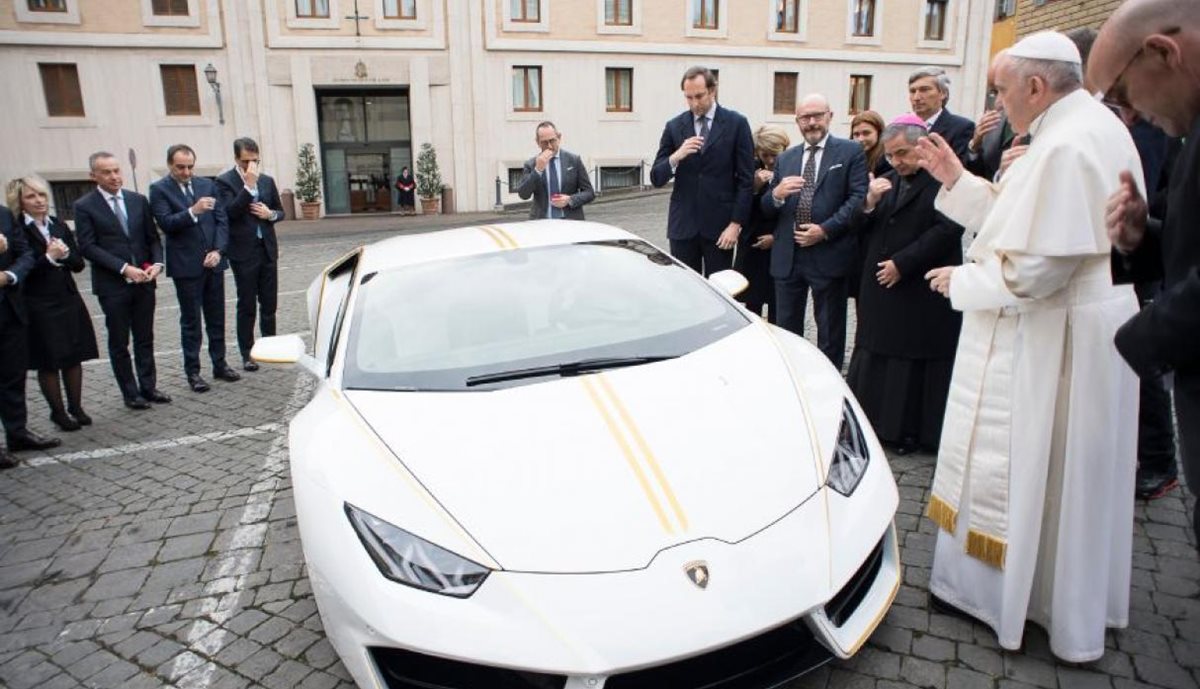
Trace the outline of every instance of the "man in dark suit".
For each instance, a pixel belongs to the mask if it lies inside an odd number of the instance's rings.
[[[858,253],[851,220],[865,198],[868,182],[865,153],[857,142],[833,137],[828,130],[832,115],[827,99],[817,93],[804,97],[797,107],[797,122],[805,143],[783,152],[776,164],[776,175],[771,190],[762,197],[761,208],[766,218],[776,218],[771,259],[771,274],[775,279],[778,325],[803,336],[808,289],[812,289],[818,333],[818,347],[839,370],[845,357],[848,288],[847,278]]]
[[[730,268],[740,231],[749,220],[753,197],[754,153],[750,127],[745,116],[716,104],[716,76],[704,67],[692,67],[684,74],[681,85],[689,110],[666,122],[650,177],[654,187],[661,187],[671,180],[675,180],[669,206],[668,233],[671,255],[705,276]]]
[[[44,450],[60,445],[60,439],[43,437],[28,430],[25,391],[28,358],[27,317],[19,286],[34,266],[35,258],[20,229],[16,227],[7,208],[0,207],[0,419],[5,429],[7,449],[0,448],[0,470],[15,467],[19,461],[11,452],[23,450]]]
[[[1200,346],[1200,245],[1200,196],[1195,191],[1200,185],[1200,91],[1193,76],[1200,65],[1200,18],[1192,4],[1151,0],[1129,0],[1117,9],[1102,28],[1089,58],[1087,77],[1090,87],[1107,94],[1107,102],[1145,115],[1170,136],[1185,136],[1184,145],[1170,173],[1162,222],[1149,218],[1149,209],[1129,170],[1121,173],[1121,189],[1108,201],[1107,216],[1109,235],[1115,248],[1112,261],[1114,281],[1137,282],[1163,278],[1163,290],[1154,300],[1118,330],[1114,342],[1125,360],[1143,379],[1171,373],[1179,446],[1179,455],[1189,489],[1200,493]],[[1200,509],[1193,509],[1193,528],[1200,534]]]
[[[275,225],[284,215],[275,182],[271,177],[260,172],[260,156],[258,144],[250,138],[240,138],[234,141],[235,167],[218,177],[217,182],[220,204],[228,217],[229,227],[228,257],[234,273],[237,294],[236,331],[244,371],[257,371],[259,366],[249,358],[254,341],[254,326],[257,314],[261,335],[265,337],[276,335],[276,315],[278,292],[278,248]]]
[[[96,152],[89,159],[92,180],[96,182],[97,189],[81,197],[74,203],[75,227],[80,252],[91,262],[92,290],[105,314],[110,362],[126,406],[132,409],[148,409],[151,403],[168,403],[171,399],[157,388],[153,340],[156,279],[163,267],[163,252],[148,201],[143,195],[122,188],[123,180],[118,159],[109,152]],[[131,332],[137,373],[135,380],[128,347]]]
[[[169,148],[167,154],[169,174],[150,186],[150,201],[153,215],[164,234],[167,275],[173,279],[180,308],[180,325],[185,374],[190,388],[199,394],[211,388],[200,375],[201,313],[207,335],[214,377],[233,382],[241,377],[227,365],[225,343],[224,271],[227,267],[228,224],[224,209],[216,203],[216,185],[208,179],[194,177],[195,151],[186,145],[178,144]]]
[[[561,135],[552,122],[543,121],[535,129],[535,137],[541,153],[525,162],[523,176],[516,190],[521,199],[533,198],[530,214],[530,219],[557,218],[584,220],[583,206],[594,199],[595,193],[587,171],[580,157],[561,148]]]
[[[967,161],[968,146],[974,134],[975,124],[967,118],[951,113],[946,106],[950,95],[949,91],[950,81],[944,69],[930,66],[918,69],[909,76],[909,98],[913,113],[926,122],[930,132],[938,134],[949,143],[961,161]]]

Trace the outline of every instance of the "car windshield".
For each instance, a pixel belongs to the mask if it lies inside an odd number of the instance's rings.
[[[343,383],[346,388],[388,390],[485,390],[544,382],[560,376],[681,356],[712,343],[751,323],[748,318],[697,276],[650,245],[638,240],[619,240],[514,250],[408,266],[367,274],[363,279],[350,328]]]

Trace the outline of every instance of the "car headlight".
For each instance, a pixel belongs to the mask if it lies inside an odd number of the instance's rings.
[[[394,581],[423,590],[465,599],[474,593],[490,573],[489,569],[418,537],[347,503],[344,508],[352,525],[372,558],[384,576]]]
[[[842,418],[827,479],[827,485],[836,491],[847,497],[853,493],[865,472],[870,460],[869,451],[861,426],[848,402],[844,400]]]

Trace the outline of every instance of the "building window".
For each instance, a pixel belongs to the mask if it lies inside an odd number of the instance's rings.
[[[852,75],[850,78],[850,87],[849,114],[854,115],[866,110],[870,110],[870,100],[871,94],[872,76],[866,75]]]
[[[515,168],[508,168],[507,173],[508,181],[507,185],[510,193],[516,193],[521,181],[524,177],[524,169],[520,167]]]
[[[714,30],[719,29],[718,0],[691,0],[692,4],[692,26],[697,29]]]
[[[414,20],[417,18],[416,0],[384,0],[384,18],[389,19]]]
[[[540,0],[511,0],[511,21],[518,22],[538,23],[541,21],[540,16]]]
[[[799,10],[800,0],[777,0],[776,21],[776,31],[782,33],[799,33]]]
[[[189,16],[188,0],[152,0],[152,14],[155,16],[180,16],[184,17]]]
[[[611,112],[632,112],[632,78],[633,70],[629,68],[606,68],[606,111]]]
[[[792,72],[782,72],[774,74],[774,98],[773,113],[778,114],[794,114],[796,106],[798,73]]]
[[[924,24],[924,40],[931,41],[941,41],[945,39],[946,19],[948,0],[926,0]]]
[[[1000,21],[1016,15],[1016,0],[997,0],[996,7],[995,20]]]
[[[857,37],[872,37],[875,33],[875,0],[853,0],[852,34]]]
[[[513,70],[513,110],[518,111],[542,111],[542,97],[541,68],[534,66],[515,66]]]
[[[68,12],[66,0],[27,0],[27,6],[30,12]]]
[[[56,218],[65,221],[74,221],[73,204],[80,198],[96,188],[96,182],[89,180],[71,180],[67,181],[56,181],[51,183],[51,192]]]
[[[326,19],[330,17],[329,4],[329,0],[295,0],[296,14],[296,18],[319,18]]]
[[[75,64],[49,63],[38,63],[47,107],[47,112],[50,117],[84,117],[85,113],[77,68]]]
[[[599,167],[599,189],[607,190],[633,188],[640,187],[642,182],[642,165],[621,167]]]
[[[611,26],[632,26],[632,4],[633,0],[605,0],[605,24]]]
[[[165,114],[169,116],[196,116],[201,114],[195,67],[191,65],[160,65],[161,77],[165,108]]]

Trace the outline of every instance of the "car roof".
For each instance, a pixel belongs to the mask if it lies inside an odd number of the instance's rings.
[[[360,269],[363,273],[454,258],[531,248],[589,242],[640,238],[624,230],[601,223],[559,219],[553,220],[541,220],[499,224],[486,224],[418,234],[396,236],[364,247]]]

